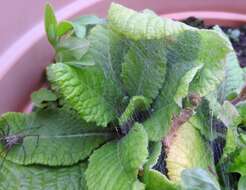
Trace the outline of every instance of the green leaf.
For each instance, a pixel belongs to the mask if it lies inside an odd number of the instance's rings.
[[[26,165],[31,164],[43,164],[52,166],[67,165],[71,165],[86,158],[91,154],[93,150],[107,141],[113,138],[112,132],[100,129],[77,118],[71,113],[63,110],[51,109],[47,109],[45,110],[41,110],[30,114],[14,113],[5,113],[0,119],[0,127],[2,131],[3,129],[8,136],[15,135],[19,135],[23,136],[23,142],[12,147],[9,152],[4,148],[4,144],[1,142],[0,151],[6,153],[7,155],[6,159],[18,164]]]
[[[240,102],[236,107],[239,113],[242,120],[242,123],[245,124],[246,124],[246,101],[242,101],[244,102]]]
[[[224,102],[218,115],[218,118],[228,127],[237,127],[241,122],[241,118],[239,113],[234,105],[233,105],[228,101],[224,101]]]
[[[85,173],[87,182],[88,190],[93,190],[97,189],[104,190],[125,190],[134,189],[138,190],[139,185],[143,190],[143,185],[137,180],[138,171],[143,165],[147,157],[148,153],[147,147],[148,143],[147,135],[141,124],[135,124],[128,134],[118,142],[114,141],[107,144],[103,146],[99,149],[95,151],[89,160],[89,164],[88,168]]]
[[[189,93],[189,86],[192,81],[197,73],[203,66],[203,64],[196,66],[190,70],[186,72],[182,78],[180,80],[180,84],[178,86],[176,93],[174,97],[175,102],[181,107],[182,107],[182,102],[183,98],[185,98]]]
[[[152,12],[151,13],[147,11],[143,12],[144,13],[139,13],[131,9],[129,9],[121,5],[114,3],[112,3],[108,11],[108,21],[111,28],[119,33],[124,35],[129,38],[136,40],[143,39],[159,39],[163,37],[171,34],[178,33],[187,29],[192,30],[196,30],[193,28],[180,22],[173,21],[169,19],[159,17]]]
[[[204,64],[203,68],[199,71],[195,78],[192,82],[189,90],[195,92],[202,97],[215,90],[218,86],[223,80],[225,75],[224,71],[225,65],[225,59],[231,51],[231,48],[226,42],[217,32],[209,30],[202,30],[199,32],[200,40],[200,48],[198,48],[197,54],[197,58],[200,62]]]
[[[62,22],[58,23],[56,31],[56,35],[59,37],[61,37],[65,34],[73,29],[73,26],[71,22],[67,21],[60,21]]]
[[[119,124],[122,125],[130,119],[134,113],[138,111],[142,111],[147,110],[150,106],[150,101],[146,98],[142,96],[135,96],[131,98],[129,103],[122,115],[120,116],[119,120]]]
[[[114,120],[118,112],[115,105],[116,102],[120,102],[118,94],[115,94],[114,90],[110,88],[111,81],[107,80],[103,72],[100,68],[94,66],[86,67],[79,69],[72,67],[62,63],[57,63],[49,66],[47,70],[48,79],[50,82],[53,89],[58,92],[65,102],[67,104],[79,113],[80,116],[85,120],[89,122],[96,122],[100,126],[106,127],[108,123]]]
[[[148,159],[144,166],[145,169],[148,169],[153,167],[157,162],[161,153],[162,149],[162,143],[160,142],[150,142],[149,145],[149,154]]]
[[[72,22],[75,35],[80,38],[84,38],[88,32],[87,29],[91,28],[87,26],[92,26],[98,24],[104,24],[105,22],[105,20],[101,18],[96,17],[98,16],[91,15],[87,15],[89,16],[82,16],[77,19],[76,20]]]
[[[115,85],[119,84],[119,80],[120,80],[119,76],[121,72],[121,64],[123,60],[123,56],[124,56],[127,50],[126,41],[126,39],[109,29],[100,25],[98,25],[92,29],[88,37],[89,40],[91,45],[90,50],[90,52],[95,61],[97,65],[103,69],[104,73],[109,79],[110,80],[112,80],[117,84]]]
[[[178,182],[180,182],[181,178],[181,174],[184,169],[197,168],[197,167],[206,169],[211,168],[212,171],[214,168],[212,155],[197,129],[193,127],[193,125],[188,121],[182,125],[178,128],[173,130],[165,140],[167,146],[167,150],[166,166],[168,171],[168,175],[171,180]]]
[[[176,106],[177,103],[181,105],[183,97],[190,93],[194,93],[201,97],[202,97],[214,90],[223,79],[223,70],[224,66],[221,63],[229,51],[225,41],[215,32],[207,30],[199,30],[197,31],[189,31],[181,32],[178,34],[169,36],[166,40],[167,68],[167,72],[164,84],[158,97],[153,105],[154,111],[152,114],[152,118],[146,121],[148,125],[144,124],[151,140],[155,140],[164,136],[169,130],[172,117],[176,115],[179,110]],[[158,136],[153,136],[154,131],[160,128],[155,126],[161,126],[162,131],[159,131]],[[188,81],[183,78],[184,76],[191,77]],[[195,77],[190,75],[190,73],[194,73],[196,71]],[[187,91],[187,86],[189,90]]]
[[[88,40],[75,37],[72,37],[71,35],[71,37],[63,39],[61,39],[57,45],[56,50],[56,61],[59,62],[63,62],[76,61],[74,60],[80,61],[84,55],[85,55],[89,48],[89,42]]]
[[[217,181],[215,176],[213,176],[205,170],[198,168],[194,168],[192,169],[185,169],[182,173],[181,175],[182,179],[182,186],[184,190],[220,190],[220,187],[218,181]]]
[[[171,181],[165,176],[159,172],[155,170],[151,169],[147,170],[145,170],[144,173],[143,181],[146,185],[146,190],[180,190],[180,187],[176,184]]]
[[[51,168],[43,166],[23,166],[15,164],[5,160],[3,166],[0,173],[0,189],[9,190],[50,190],[87,190],[85,182],[84,174],[86,166],[85,164],[79,164],[74,166],[61,168]]]
[[[224,101],[225,100],[229,98],[231,94],[239,93],[243,85],[245,80],[243,71],[240,67],[237,57],[236,53],[233,49],[232,45],[230,41],[220,28],[216,27],[215,29],[222,38],[224,38],[227,43],[227,46],[231,49],[230,51],[225,58],[225,69],[224,67],[225,76],[224,80],[214,92],[212,92],[207,96],[206,97],[209,102],[210,106],[210,109],[214,112],[214,116],[216,116],[217,117],[222,108],[221,105]]]
[[[211,114],[208,103],[205,99],[203,100],[202,100],[200,104],[196,109],[196,114],[192,117],[189,119],[189,123],[200,132],[200,133],[206,140],[211,141],[215,140],[218,137],[216,131],[212,128],[211,127],[211,122],[213,122],[213,117]]]
[[[106,80],[107,80],[107,85],[104,85],[105,91],[110,91],[106,94],[111,94],[114,96],[108,96],[108,100],[113,101],[113,105],[115,105],[115,109],[120,113],[124,112],[125,106],[119,98],[123,98],[125,96],[120,79],[121,67],[122,60],[127,48],[125,44],[125,40],[119,35],[115,33],[109,29],[100,25],[98,25],[92,29],[89,34],[88,38],[90,42],[90,47],[89,52],[93,59],[96,65],[102,69]]]
[[[225,78],[223,82],[220,86],[218,90],[218,92],[219,102],[222,103],[230,94],[236,92],[238,95],[243,86],[245,81],[244,77],[244,73],[242,68],[240,67],[239,62],[237,56],[229,39],[219,26],[215,26],[214,29],[219,32],[220,35],[227,41],[228,45],[228,48],[229,46],[231,50],[230,52],[227,56],[225,62]]]
[[[54,101],[58,100],[57,99],[57,96],[51,91],[45,88],[42,88],[37,91],[33,92],[31,96],[31,99],[35,106],[43,108],[44,107],[47,105],[47,102]]]
[[[228,128],[227,131],[226,138],[226,142],[225,146],[223,150],[223,156],[222,158],[230,157],[230,155],[236,151],[238,147],[238,135],[235,129],[233,128]]]
[[[159,141],[163,139],[168,133],[170,129],[171,125],[171,120],[173,116],[174,115],[178,113],[178,108],[176,104],[168,104],[168,105],[161,108],[155,111],[151,114],[151,117],[146,120],[143,124],[146,131],[148,135],[149,140],[154,141]]]
[[[45,29],[48,39],[50,43],[51,44],[55,47],[58,39],[56,34],[57,22],[52,6],[50,4],[46,4],[45,9],[45,19],[44,17],[45,23]]]
[[[86,36],[86,26],[78,24],[79,23],[73,23],[73,26],[74,32],[76,36],[76,37],[81,38],[85,38]]]
[[[125,89],[126,89],[130,96],[142,95],[151,100],[153,100],[159,94],[159,90],[162,86],[165,79],[166,69],[166,62],[167,62],[165,53],[164,44],[163,40],[144,40],[136,42],[129,42],[130,49],[128,51],[125,57],[124,56],[124,61],[122,67],[122,71],[121,75]]]
[[[246,176],[241,176],[239,181],[238,184],[238,190],[244,190],[246,186]]]
[[[90,25],[105,24],[105,19],[97,17],[98,16],[92,15],[83,15],[85,16],[81,16],[72,22],[76,23],[80,25],[85,25],[83,26]]]
[[[245,148],[241,150],[239,154],[235,157],[231,165],[230,166],[230,171],[232,172],[236,172],[241,174],[241,176],[245,176],[246,174],[246,159],[245,161],[246,155],[246,148]]]

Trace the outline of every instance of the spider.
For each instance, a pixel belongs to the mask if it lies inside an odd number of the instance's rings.
[[[35,146],[35,150],[38,145],[39,137],[39,135],[24,135],[20,133],[24,130],[19,131],[19,134],[10,134],[10,127],[7,121],[6,122],[6,131],[2,128],[0,128],[0,142],[3,146],[3,149],[0,155],[4,154],[3,160],[1,164],[0,163],[0,168],[2,168],[4,162],[9,152],[17,145],[21,145],[22,148],[24,153],[24,163],[25,161],[26,155],[26,151],[24,146],[23,145],[24,138],[28,136],[36,136],[37,138],[36,144]],[[31,129],[35,129],[33,128],[28,128]],[[37,128],[38,127],[34,128],[37,129]]]

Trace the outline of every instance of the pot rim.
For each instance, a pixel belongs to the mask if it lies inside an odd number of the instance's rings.
[[[2,63],[0,73],[0,81],[4,77],[19,58],[28,51],[28,49],[45,35],[44,29],[43,22],[35,26],[15,43],[11,47],[6,50],[0,58],[0,62]],[[166,17],[178,20],[181,20],[193,16],[204,19],[205,21],[210,20],[215,20],[220,23],[219,21],[224,21],[225,24],[227,21],[230,26],[234,23],[238,24],[246,22],[246,14],[242,14],[229,12],[205,11],[186,11],[184,12],[177,12],[165,14],[160,14],[161,17]],[[76,2],[57,12],[57,16],[58,20],[60,20],[73,17],[79,11],[81,7],[81,3],[79,7]],[[89,7],[101,0],[92,0],[94,1],[89,3],[85,1],[85,2],[82,6],[85,7]],[[15,52],[17,48],[19,51]]]
[[[198,17],[196,18],[201,18],[205,20],[222,20],[227,21],[242,22],[246,22],[246,14],[242,14],[233,12],[229,12],[213,11],[187,11],[183,12],[177,12],[165,14],[160,15],[160,16],[174,19],[179,20],[185,19],[191,16]]]
[[[6,64],[1,65],[0,76],[0,81],[5,77],[6,77],[8,73],[16,63],[18,59],[19,59],[27,53],[34,44],[43,39],[45,35],[44,26],[43,21],[30,30],[8,49],[4,53],[0,58],[0,62]],[[180,20],[185,19],[191,16],[193,16],[204,19],[206,23],[211,23],[215,24],[232,26],[239,25],[246,22],[246,14],[242,14],[230,12],[210,11],[186,11],[184,12],[177,12],[165,14],[159,14],[160,16],[165,17],[171,18],[176,20]],[[75,1],[75,2],[57,12],[56,17],[60,20],[73,17],[75,15],[81,10],[81,2]],[[82,7],[87,8],[101,1],[102,0],[93,0],[93,2],[90,1],[89,3],[85,1]],[[30,111],[31,106],[29,102],[24,109],[26,111]]]

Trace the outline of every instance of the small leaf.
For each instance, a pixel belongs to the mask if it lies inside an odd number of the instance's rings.
[[[81,60],[84,55],[85,55],[89,48],[89,41],[85,39],[82,39],[74,37],[68,37],[70,38],[63,39],[58,42],[56,49],[56,61],[59,62],[66,62],[73,61],[77,60],[77,61]]]
[[[133,189],[138,190],[137,187],[142,187],[139,189],[143,189],[143,185],[139,182],[137,178],[138,174],[138,170],[142,167],[147,157],[148,153],[147,149],[148,143],[147,135],[143,128],[141,124],[135,124],[128,134],[128,135],[124,137],[118,142],[114,141],[107,144],[96,150],[90,158],[88,168],[86,171],[86,178],[88,190],[94,190],[98,189],[103,190],[128,190]]]
[[[215,176],[213,176],[205,170],[199,168],[196,168],[192,169],[186,169],[182,172],[181,176],[182,180],[182,186],[184,190],[220,190],[220,187],[217,180]]]
[[[233,106],[229,101],[225,101],[223,104],[221,109],[218,115],[218,118],[228,127],[237,127],[241,122],[241,118],[238,111],[237,110],[235,106],[234,108],[234,104]]]
[[[245,176],[246,174],[246,159],[245,161],[246,155],[246,148],[243,148],[240,152],[234,159],[231,165],[230,166],[230,171],[232,172],[236,172],[241,174],[241,176]]]
[[[85,38],[86,36],[86,27],[84,25],[80,25],[77,23],[73,23],[73,26],[74,32],[76,36],[76,37],[81,38]]]
[[[120,117],[119,120],[119,124],[122,125],[129,120],[134,113],[134,112],[138,111],[142,111],[147,110],[150,106],[150,101],[146,98],[142,96],[135,96],[133,97],[132,97],[128,105],[123,113]]]
[[[89,53],[87,53],[78,61],[72,61],[62,62],[68,65],[73,66],[73,67],[81,69],[88,66],[95,66],[95,63],[93,59]]]
[[[149,140],[154,141],[159,141],[163,139],[168,133],[170,129],[171,125],[172,116],[178,113],[178,108],[176,104],[171,104],[158,109],[152,113],[151,117],[146,120],[143,124],[146,131],[148,135]]]
[[[45,23],[45,28],[48,39],[51,44],[55,47],[57,42],[57,38],[58,39],[56,34],[57,22],[53,9],[50,4],[46,4],[45,9],[45,19],[44,17]]]
[[[241,118],[242,118],[242,123],[245,124],[246,124],[246,101],[242,101],[244,102],[240,102],[236,107],[239,113]]]
[[[84,15],[86,16],[82,16],[78,18],[75,21],[74,19],[74,23],[76,23],[80,25],[85,25],[83,26],[90,25],[104,24],[106,23],[105,19],[97,17],[98,16],[92,15]]]
[[[162,149],[162,143],[160,142],[150,142],[149,147],[149,154],[148,159],[144,166],[144,168],[148,169],[153,167],[157,162],[161,153]]]
[[[241,176],[239,181],[238,184],[238,190],[245,190],[246,184],[246,176]]]
[[[15,135],[19,135],[23,136],[23,142],[14,146],[9,152],[3,147],[4,143],[1,143],[0,150],[7,154],[6,159],[18,164],[26,165],[33,164],[43,164],[52,166],[69,165],[75,164],[75,163],[88,157],[94,149],[113,138],[113,136],[110,131],[100,129],[91,124],[87,124],[69,112],[61,109],[45,109],[29,114],[13,113],[5,113],[0,119],[0,129],[5,131],[8,136]]]
[[[15,164],[6,160],[1,168],[0,177],[0,189],[5,190],[47,190],[87,190],[84,175],[85,170],[86,166],[85,164],[79,164],[69,167],[60,168],[58,167],[54,168],[42,166],[23,166]],[[1,164],[3,161],[1,158]]]
[[[238,147],[238,135],[235,129],[233,128],[228,128],[227,131],[226,138],[226,142],[225,146],[223,150],[223,158],[230,157],[230,155],[236,151]]]
[[[71,22],[67,21],[61,21],[57,26],[56,33],[58,34],[55,34],[59,37],[61,37],[65,34],[73,29],[73,26]]]
[[[182,107],[182,102],[183,98],[184,98],[188,95],[189,91],[189,86],[192,81],[197,73],[203,66],[203,64],[199,64],[201,65],[196,66],[190,70],[186,72],[182,78],[181,77],[180,83],[177,90],[175,95],[174,98],[175,102],[181,107]]]
[[[147,170],[144,170],[144,174],[143,181],[146,185],[146,190],[180,190],[179,186],[171,181],[165,176],[159,172],[155,170],[151,169]]]
[[[45,88],[42,88],[37,91],[33,92],[31,96],[31,99],[35,106],[43,108],[44,107],[47,105],[47,102],[54,101],[58,100],[57,99],[57,96],[51,91]]]

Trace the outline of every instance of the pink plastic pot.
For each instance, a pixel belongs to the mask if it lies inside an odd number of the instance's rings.
[[[1,40],[0,51],[0,90],[1,94],[0,99],[0,114],[9,111],[24,111],[29,104],[31,92],[39,88],[44,83],[44,68],[52,61],[53,55],[53,51],[46,39],[42,22],[41,22],[45,1],[41,1],[26,0],[24,4],[23,1],[15,1],[12,8],[13,2],[9,1],[4,1],[5,6],[1,6],[0,16],[5,19],[1,25],[5,27],[1,31],[0,42]],[[208,24],[233,25],[238,25],[246,23],[246,16],[242,13],[246,13],[246,0],[236,0],[232,1],[224,0],[195,0],[188,0],[184,1],[178,0],[173,0],[159,1],[155,0],[149,1],[145,0],[141,1],[133,0],[120,0],[115,1],[132,8],[140,10],[146,8],[155,10],[158,14],[167,16],[176,19],[183,19],[190,16],[194,16],[205,19]],[[63,0],[51,0],[57,10],[56,14],[59,20],[71,18],[84,14],[96,14],[104,17],[111,1],[109,0],[79,0],[75,1]]]

